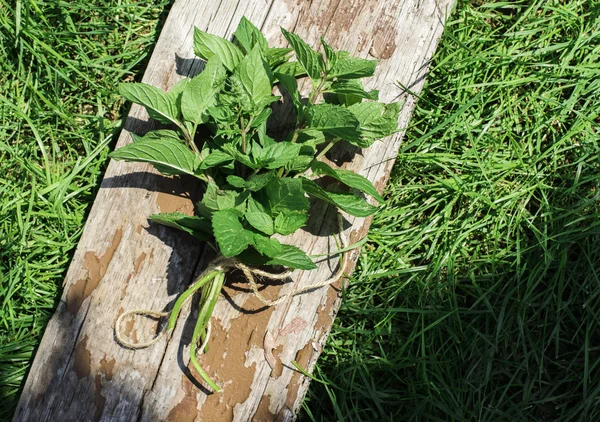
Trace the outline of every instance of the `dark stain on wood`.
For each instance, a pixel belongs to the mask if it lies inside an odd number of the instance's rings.
[[[106,380],[110,381],[113,377],[113,372],[116,361],[116,359],[114,358],[108,358],[106,354],[105,354],[103,358],[101,359],[100,364],[100,372],[105,376]]]
[[[123,233],[122,228],[118,228],[115,233],[111,244],[100,258],[95,252],[89,251],[85,254],[83,261],[83,267],[87,272],[87,276],[74,283],[69,289],[66,296],[66,303],[68,311],[74,315],[76,315],[85,299],[90,296],[93,291],[98,285],[104,276],[111,261],[121,241]]]
[[[167,417],[167,422],[193,422],[196,418],[198,414],[198,408],[197,391],[196,389],[186,375],[183,375],[181,379],[182,384],[182,388],[184,392],[184,397],[176,406],[172,408]]]
[[[96,422],[100,421],[106,402],[106,398],[102,394],[102,387],[101,374],[95,374],[95,379],[94,402],[95,406],[94,421]]]
[[[134,263],[134,271],[133,276],[138,275],[142,265],[147,256],[146,252],[142,252],[136,259]]]
[[[91,352],[87,348],[88,337],[86,334],[81,341],[76,345],[74,352],[74,359],[73,366],[76,374],[79,379],[84,378],[90,375],[91,371]]]
[[[276,415],[272,413],[269,409],[270,403],[270,397],[264,394],[260,401],[256,412],[252,418],[252,422],[268,422],[276,420]]]

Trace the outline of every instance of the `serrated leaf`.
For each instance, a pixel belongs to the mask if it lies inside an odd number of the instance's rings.
[[[195,216],[191,216],[177,212],[175,213],[164,213],[151,215],[150,220],[166,226],[178,229],[186,232],[200,240],[209,240],[212,236],[212,227],[210,221],[206,218]]]
[[[342,80],[333,82],[329,88],[323,92],[328,93],[336,94],[340,103],[349,106],[361,102],[362,99],[377,100],[380,92],[375,90],[369,92],[365,91],[360,80]]]
[[[292,245],[282,244],[282,251],[274,258],[267,262],[268,265],[280,265],[291,268],[305,270],[310,270],[318,268],[311,259],[300,249]]]
[[[197,76],[193,78],[182,93],[181,100],[181,109],[184,119],[195,124],[202,124],[208,121],[209,114],[208,109],[216,104],[217,98],[217,94],[223,87],[227,74],[226,69],[220,61],[218,57],[213,56],[207,63],[203,71]]]
[[[267,121],[270,116],[272,113],[272,109],[270,108],[265,108],[253,119],[250,125],[250,128],[254,128],[258,127]]]
[[[229,41],[225,39],[205,32],[195,27],[194,30],[194,51],[197,56],[207,61],[213,56],[217,56],[223,64],[229,71],[233,71],[238,64],[242,60],[243,55],[239,48]]]
[[[295,78],[303,76],[306,76],[306,71],[303,66],[298,62],[294,61],[292,62],[286,62],[278,66],[274,71],[274,73],[278,73],[287,75]]]
[[[308,210],[309,204],[308,200],[305,195],[301,180],[297,178],[282,178],[284,179],[274,178],[266,185],[265,190],[270,210],[272,215],[294,211],[304,211]]]
[[[285,62],[290,58],[293,49],[289,48],[270,48],[265,51],[265,59],[271,69],[273,69]]]
[[[334,169],[324,162],[316,161],[312,161],[311,168],[315,175],[326,175],[334,178],[346,185],[372,196],[380,202],[383,202],[383,199],[372,184],[368,179],[358,174],[351,171],[340,169]]]
[[[287,235],[293,233],[297,230],[305,225],[308,219],[308,214],[305,212],[287,212],[285,213],[281,213],[276,216],[274,224],[275,232],[283,235]]]
[[[350,79],[354,79],[372,76],[375,70],[377,62],[376,60],[369,60],[351,57],[347,57],[343,58],[339,58],[335,66],[329,71],[327,79],[339,78]]]
[[[119,85],[119,91],[122,96],[128,100],[141,105],[145,107],[150,117],[164,124],[169,124],[173,123],[178,124],[178,109],[176,99],[160,89],[150,85],[142,83],[128,83]]]
[[[326,42],[322,36],[321,39],[321,43],[324,49],[326,58],[327,60],[327,67],[328,69],[332,69],[336,65],[338,58],[338,56],[331,46],[330,46]]]
[[[311,79],[315,81],[319,80],[321,76],[321,72],[323,69],[323,59],[321,55],[313,49],[297,35],[287,31],[284,28],[280,28],[283,34],[294,50],[298,61]],[[285,73],[279,69],[277,70],[281,73]]]
[[[166,130],[163,129],[159,130],[148,131],[145,135],[141,136],[136,135],[132,133],[131,135],[134,142],[146,141],[151,140],[156,140],[161,141],[159,140],[169,139],[174,140],[179,142],[183,142],[180,137],[178,133],[172,130]]]
[[[260,253],[268,257],[275,257],[283,252],[283,248],[281,243],[276,239],[263,236],[257,233],[254,233],[253,240],[255,249]]]
[[[329,104],[319,104],[309,108],[307,115],[307,122],[310,129],[323,131],[323,132],[332,136],[336,136],[349,141],[356,140],[360,137],[358,130],[359,122],[352,112],[341,106]]]
[[[326,191],[313,181],[305,178],[303,178],[302,183],[304,188],[308,194],[332,204],[346,212],[357,217],[367,217],[375,213],[378,208],[373,206],[361,198],[353,194],[345,193],[339,193]]]
[[[223,256],[228,257],[236,256],[247,248],[252,242],[252,233],[244,229],[239,219],[238,214],[233,210],[227,209],[225,210],[217,211],[212,214],[212,227],[217,244]]]
[[[352,105],[348,110],[354,114],[359,121],[361,136],[368,139],[380,139],[390,135],[397,131],[397,125],[400,108],[400,102],[386,104],[375,102],[365,102]]]
[[[168,138],[166,139],[156,139],[140,140],[122,147],[110,154],[113,159],[138,162],[144,162],[152,164],[162,173],[167,175],[182,174],[195,175],[195,171],[200,164],[198,155],[193,152],[186,146],[178,140]]]
[[[245,218],[251,226],[260,231],[268,235],[272,235],[274,232],[274,223],[272,218],[268,214],[261,212],[246,212],[244,215]]]
[[[262,110],[262,106],[266,105],[266,101],[271,99],[272,95],[272,89],[271,78],[269,74],[270,70],[263,58],[259,45],[255,45],[251,52],[242,60],[234,72],[234,75],[238,78],[241,83],[243,88],[247,94],[256,111]]]
[[[209,217],[213,212],[228,209],[234,209],[241,214],[245,211],[245,201],[247,194],[241,194],[233,190],[221,189],[214,183],[210,182],[208,185],[200,203],[198,203],[198,209],[201,214]]]
[[[245,53],[249,53],[255,45],[259,45],[262,51],[266,51],[268,48],[268,44],[266,39],[259,29],[243,16],[240,21],[234,33],[235,38]]]
[[[278,142],[263,149],[260,156],[256,156],[257,161],[260,161],[263,167],[269,169],[276,169],[284,166],[296,158],[300,151],[301,145],[289,142]]]
[[[266,173],[258,174],[250,177],[246,182],[245,188],[250,191],[254,192],[259,190],[265,187],[268,183],[274,176],[274,172],[268,172]]]
[[[233,161],[232,157],[228,154],[222,151],[218,150],[212,150],[201,162],[199,168],[200,170],[204,170],[210,168],[220,166],[226,163],[232,162]]]
[[[283,86],[289,95],[292,100],[297,116],[299,116],[304,107],[300,99],[300,95],[298,90],[298,86],[295,77],[286,74],[280,73],[275,73],[274,76],[278,79],[279,83]]]
[[[226,179],[229,184],[234,187],[239,188],[245,188],[246,181],[241,177],[234,175],[228,175]]]

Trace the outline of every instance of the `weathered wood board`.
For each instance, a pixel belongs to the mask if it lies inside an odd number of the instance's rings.
[[[206,394],[206,390],[189,380],[187,346],[191,333],[191,323],[179,323],[173,337],[141,350],[128,350],[115,343],[113,327],[118,316],[126,310],[139,308],[166,309],[211,257],[196,242],[167,228],[149,224],[147,218],[151,213],[179,211],[191,213],[198,186],[191,180],[170,180],[158,175],[147,165],[111,161],[64,283],[63,297],[45,333],[22,394],[15,417],[15,421],[128,421],[141,420],[202,421],[292,420],[308,387],[308,379],[292,368],[291,360],[311,371],[320,353],[340,303],[339,286],[319,289],[265,310],[232,273],[215,310],[210,348],[200,362],[225,391],[221,394]],[[316,47],[320,34],[333,46],[358,56],[380,58],[376,75],[368,81],[367,88],[380,88],[383,101],[405,100],[399,125],[406,127],[416,99],[398,87],[397,80],[418,94],[422,87],[430,59],[436,47],[454,0],[364,0],[360,1],[248,0],[243,1],[175,0],[144,77],[144,82],[167,89],[185,75],[198,72],[202,64],[193,58],[193,26],[221,36],[230,36],[243,14],[266,33],[271,45],[286,45],[278,27],[295,31]],[[389,176],[403,134],[379,142],[348,163],[349,150],[338,148],[331,151],[331,159],[368,177],[381,191]],[[307,229],[287,238],[311,254],[333,252],[337,248],[330,235],[336,226],[334,213],[324,205],[316,205]],[[336,259],[321,262],[317,271],[295,273],[290,284],[266,286],[262,293],[271,298],[330,276],[337,265]],[[152,125],[143,109],[133,106],[117,146],[130,142],[129,132],[144,133]],[[371,220],[346,217],[348,223],[345,233],[353,243],[366,235]],[[146,321],[129,321],[124,326],[133,339],[149,339],[156,327]],[[359,252],[353,251],[347,270],[351,272]]]

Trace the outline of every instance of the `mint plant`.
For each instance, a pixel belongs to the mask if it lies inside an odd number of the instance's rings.
[[[370,196],[381,202],[382,198],[369,180],[351,171],[335,168],[320,160],[336,143],[345,141],[363,149],[396,131],[400,103],[383,104],[377,101],[379,91],[366,91],[359,79],[373,75],[377,61],[351,57],[347,51],[336,51],[321,38],[323,53],[314,50],[297,35],[281,29],[291,48],[270,48],[262,33],[244,17],[234,33],[234,43],[194,28],[194,53],[207,63],[199,76],[184,79],[167,92],[143,83],[122,84],[119,91],[128,100],[144,106],[150,117],[166,126],[142,136],[133,136],[133,142],[111,153],[112,159],[150,163],[163,175],[186,175],[198,178],[206,187],[195,216],[178,213],[163,213],[150,216],[152,221],[184,231],[211,245],[219,255],[220,262],[225,259],[251,266],[271,265],[310,271],[317,266],[299,247],[279,242],[273,235],[289,235],[305,225],[309,215],[309,197],[324,201],[353,216],[366,217],[378,210],[363,197]],[[197,363],[196,350],[199,341],[206,342],[210,317],[225,279],[226,267],[212,266],[177,299],[166,329],[173,331],[181,306],[195,292],[202,289],[199,314],[190,349],[191,361],[202,377],[213,390],[221,391]],[[295,124],[284,139],[276,140],[267,132],[267,123],[272,113],[272,104],[281,98],[272,94],[275,85],[286,91],[293,104]],[[308,77],[312,89],[306,100],[298,92],[298,79]],[[322,187],[315,178],[328,176],[340,182],[335,189]],[[294,52],[298,61],[289,61]]]

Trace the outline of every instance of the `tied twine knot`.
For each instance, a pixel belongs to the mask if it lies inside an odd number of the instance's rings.
[[[341,256],[337,270],[334,275],[324,281],[308,285],[294,290],[273,300],[266,299],[259,291],[256,277],[261,277],[272,280],[285,280],[291,276],[292,270],[281,273],[272,273],[248,266],[235,259],[221,256],[214,259],[200,275],[197,279],[201,279],[211,273],[216,271],[225,273],[232,269],[236,269],[242,272],[254,295],[266,307],[274,306],[287,300],[292,297],[333,284],[340,280],[344,275],[347,260],[345,255],[354,248],[346,248],[346,243],[343,234],[343,218],[338,212],[337,216],[339,231],[340,254]],[[138,315],[158,319],[169,316],[172,312],[163,312],[146,309],[135,309],[122,313],[115,322],[115,337],[122,346],[132,349],[139,349],[146,348],[160,341],[168,332],[167,323],[153,339],[146,342],[132,342],[125,336],[121,327],[124,320],[131,316]],[[206,336],[196,354],[202,354],[209,340],[211,332],[211,324],[209,319],[206,329]],[[193,295],[190,295],[184,303],[190,300]]]

